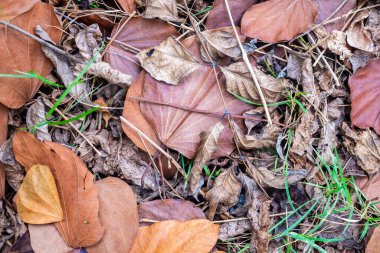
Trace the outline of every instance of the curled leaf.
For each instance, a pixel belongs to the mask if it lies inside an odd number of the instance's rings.
[[[376,48],[375,44],[372,39],[371,31],[365,25],[365,19],[367,19],[370,13],[368,10],[363,10],[357,15],[355,19],[352,23],[350,27],[347,31],[347,41],[349,45],[355,48],[360,49],[367,52],[374,52],[378,50],[378,48]]]

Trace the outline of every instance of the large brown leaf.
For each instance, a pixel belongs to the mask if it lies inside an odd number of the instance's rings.
[[[14,74],[16,70],[26,72],[33,71],[42,76],[46,76],[52,69],[52,65],[42,52],[40,43],[33,40],[10,28],[0,27],[0,62],[5,63],[0,65],[0,73]],[[61,36],[60,23],[55,15],[53,7],[45,3],[37,3],[31,10],[9,21],[13,24],[33,34],[36,25],[41,25],[54,41],[58,42]],[[42,82],[37,79],[9,78],[0,78],[0,103],[10,108],[19,108],[27,101],[33,97],[39,88]]]
[[[92,174],[88,170],[81,160],[70,150],[56,143],[50,142],[43,143],[38,140],[31,134],[24,132],[18,132],[13,139],[13,146],[16,160],[28,170],[34,165],[41,164],[48,166],[51,170],[56,182],[64,214],[64,221],[55,223],[56,227],[67,244],[72,247],[87,247],[95,244],[102,238],[104,231],[98,215],[99,209],[98,188],[93,182]]]
[[[16,1],[12,0],[3,0],[1,1],[0,2],[0,19],[8,21],[32,9],[36,4],[40,2],[39,0],[20,0]]]
[[[203,219],[199,219],[197,220],[192,220],[184,222],[170,220],[168,221],[164,221],[145,227],[140,227],[132,248],[130,253],[161,253],[165,252],[176,253],[207,253],[211,251],[217,241],[219,234],[219,226]]]
[[[349,84],[351,93],[351,100],[352,104],[351,117],[352,124],[360,128],[364,129],[370,127],[374,128],[375,132],[380,135],[380,102],[379,98],[380,94],[380,59],[374,59],[369,62],[368,65],[359,70],[352,75],[349,80]]]
[[[272,0],[264,2],[252,6],[244,15],[241,22],[242,34],[252,38],[256,38],[266,42],[275,43],[281,41],[290,40],[298,34],[303,32],[313,25],[318,13],[318,6],[314,0]]]
[[[132,75],[133,80],[135,80],[139,74],[141,70],[138,59],[134,55],[139,52],[128,47],[129,46],[141,50],[159,45],[159,44],[170,36],[179,36],[175,28],[167,23],[162,21],[145,19],[140,17],[130,19],[127,24],[123,25],[130,18],[127,17],[114,27],[111,37],[115,37],[115,40],[109,48],[105,57],[105,61],[109,63],[114,68],[124,73]],[[125,44],[127,46],[123,46],[121,43]]]

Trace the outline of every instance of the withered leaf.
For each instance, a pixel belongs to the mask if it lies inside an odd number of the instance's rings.
[[[379,199],[380,195],[379,187],[380,183],[380,174],[375,174],[375,175],[369,178],[365,177],[360,177],[355,179],[356,184],[367,199],[372,202],[378,202]],[[380,204],[378,203],[376,205],[377,208],[380,208]]]
[[[28,227],[30,235],[31,245],[35,253],[66,253],[73,249],[67,245],[63,239],[54,224],[37,225],[33,225],[29,224]]]
[[[232,221],[223,223],[220,227],[220,230],[219,239],[225,241],[238,235],[240,235],[247,231],[251,231],[252,230],[252,226],[250,221],[248,220],[238,220],[236,221]]]
[[[379,251],[380,243],[380,227],[376,227],[367,245],[366,244],[365,252],[368,253],[375,253]]]
[[[352,124],[360,128],[364,129],[370,127],[374,129],[377,134],[380,134],[380,105],[379,101],[380,91],[380,59],[372,59],[368,64],[368,65],[359,70],[352,75],[349,80],[349,83],[351,94],[350,94],[352,106],[351,113],[351,118]]]
[[[39,164],[29,168],[17,194],[16,201],[17,209],[18,213],[23,221],[30,224],[44,224],[62,221],[63,219],[63,213],[54,178],[49,168],[49,167]]]
[[[170,37],[165,41],[158,46],[141,51],[136,57],[138,58],[140,62],[142,67],[154,78],[159,81],[163,81],[170,84],[177,85],[182,79],[198,69],[202,66],[180,43],[171,37]]]
[[[378,50],[375,45],[375,44],[372,40],[371,34],[370,30],[366,27],[365,26],[364,21],[369,15],[369,10],[364,10],[360,12],[359,12],[350,26],[346,33],[347,35],[347,43],[351,46],[355,48],[360,49],[367,52],[374,52]]]
[[[0,103],[0,196],[4,196],[5,192],[6,177],[5,172],[5,167],[1,159],[3,155],[2,148],[3,144],[6,142],[8,133],[8,115],[9,109]]]
[[[255,200],[249,210],[248,216],[252,223],[253,229],[252,237],[251,242],[251,251],[254,251],[258,253],[267,253],[270,239],[271,235],[267,233],[267,231],[271,224],[269,216],[270,212],[270,205],[272,201],[265,199],[265,196],[257,196]],[[264,195],[263,193],[260,194]]]
[[[203,169],[204,164],[210,159],[213,153],[217,150],[219,138],[224,128],[224,126],[220,121],[213,126],[209,129],[200,133],[200,137],[201,141],[196,155],[194,161],[194,165],[191,171],[190,178],[190,194],[195,195],[195,197],[198,193],[202,184],[201,176]]]
[[[195,252],[204,253],[210,252],[214,246],[218,238],[219,232],[219,226],[210,222],[210,221],[202,219],[197,219],[183,222],[174,220],[164,221],[145,227],[140,227],[137,236],[135,237],[133,246],[130,253],[159,253],[163,252],[180,253],[191,253]]]
[[[92,176],[83,163],[72,151],[56,143],[50,142],[43,143],[39,141],[31,134],[24,132],[18,132],[13,138],[13,146],[16,160],[28,170],[35,164],[42,164],[49,167],[55,179],[64,215],[64,220],[55,224],[62,237],[69,246],[74,247],[86,247],[95,244],[102,238],[104,231],[98,216],[99,205],[98,194],[98,188],[93,182]]]
[[[0,19],[3,20],[8,21],[13,19],[22,14],[31,10],[34,6],[40,2],[39,0],[21,0],[17,1],[9,0],[2,0],[0,3]]]
[[[17,191],[18,191],[24,177],[25,171],[19,163],[15,160],[12,143],[12,139],[8,139],[0,148],[0,165],[3,165],[3,168],[5,172],[7,182],[8,182],[11,187]]]
[[[178,16],[177,5],[177,1],[175,0],[146,0],[145,3],[145,12],[143,13],[143,17],[150,19],[157,18],[161,19],[165,21],[170,21],[179,22],[180,20]]]
[[[42,122],[44,122],[46,113],[44,101],[43,101],[42,97],[39,97],[33,105],[31,105],[27,113],[26,117],[26,121],[29,131],[34,132],[35,135],[38,139],[43,140],[51,141],[51,136],[48,129],[48,125],[39,126],[38,129],[36,126]]]
[[[275,43],[281,41],[290,40],[298,34],[303,32],[313,25],[318,13],[318,6],[314,0],[272,0],[256,4],[246,11],[242,18],[241,23],[242,33],[248,37],[255,38],[271,43]]]

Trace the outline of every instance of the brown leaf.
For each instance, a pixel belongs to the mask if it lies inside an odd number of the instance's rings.
[[[0,146],[1,148],[7,139],[8,131],[8,113],[9,109],[0,103]],[[5,168],[4,163],[3,165],[0,157],[0,197],[4,196],[5,192],[5,182],[6,184]],[[0,155],[1,157],[1,153],[0,151]]]
[[[99,186],[99,199],[100,205],[99,214],[102,225],[105,227],[105,232],[101,241],[95,245],[86,248],[89,253],[120,252],[129,252],[130,249],[133,243],[133,239],[136,235],[138,231],[138,216],[136,198],[130,186],[126,183],[118,178],[109,177],[95,183]]]
[[[366,244],[365,252],[368,253],[377,253],[379,251],[380,243],[380,227],[376,227],[367,245]]]
[[[138,59],[134,56],[138,51],[131,48],[135,48],[141,50],[153,47],[158,45],[170,36],[179,36],[175,28],[167,23],[159,20],[150,20],[139,17],[133,18],[125,17],[119,24],[115,26],[110,37],[115,38],[115,42],[112,43],[105,55],[105,61],[109,63],[114,68],[124,73],[132,75],[133,80],[135,81],[141,70]],[[145,35],[149,34],[149,36]]]
[[[346,33],[347,35],[347,41],[349,45],[355,48],[368,52],[374,52],[378,50],[378,48],[376,48],[375,44],[372,40],[372,38],[371,31],[366,27],[364,23],[365,19],[367,19],[369,15],[369,10],[364,10],[360,12],[359,12],[350,26]]]
[[[177,5],[177,1],[175,0],[146,0],[145,3],[145,12],[143,13],[143,17],[149,19],[158,18],[165,21],[170,21],[179,22],[181,21],[178,16]]]
[[[170,37],[159,45],[153,48],[149,48],[140,52],[136,56],[140,62],[142,67],[154,78],[159,81],[163,81],[169,84],[178,85],[183,78],[189,75],[201,67],[201,65],[180,43],[171,37]]]
[[[127,13],[132,14],[135,10],[136,12],[136,5],[135,0],[117,0],[117,1],[120,5],[124,11],[129,12]]]
[[[257,198],[252,204],[251,208],[249,209],[248,216],[252,223],[253,229],[252,237],[251,242],[251,248],[252,253],[254,251],[258,253],[267,253],[270,239],[271,239],[271,235],[267,233],[267,231],[271,224],[269,216],[270,212],[270,205],[273,200],[265,200],[265,196],[257,196]]]
[[[16,70],[26,72],[33,71],[42,76],[46,76],[52,69],[52,65],[42,52],[40,43],[19,33],[10,28],[0,27],[0,62],[6,62],[9,64],[2,64],[0,68],[0,73],[14,74]],[[42,26],[50,35],[54,41],[58,42],[61,36],[60,23],[56,17],[52,5],[38,2],[30,11],[26,12],[10,21],[13,24],[31,33],[34,33],[34,29],[37,24]],[[27,101],[33,97],[38,90],[42,82],[37,79],[13,78],[1,78],[0,83],[0,103],[10,108],[19,108]]]
[[[64,221],[55,224],[57,228],[67,244],[72,247],[85,247],[90,246],[98,242],[103,236],[104,230],[100,223],[98,215],[99,206],[98,193],[98,188],[93,182],[92,176],[83,163],[72,151],[58,144],[51,142],[42,143],[36,139],[31,134],[23,132],[18,132],[13,139],[13,146],[16,160],[28,170],[31,167],[36,164],[44,164],[50,168],[55,179],[64,214]]]
[[[47,224],[43,225],[28,225],[30,235],[31,245],[35,253],[66,253],[73,249],[67,245],[63,239],[54,224]]]
[[[201,141],[194,160],[194,164],[192,168],[189,181],[190,181],[190,194],[195,196],[197,196],[201,186],[203,185],[203,180],[201,180],[201,176],[203,169],[204,164],[210,159],[213,153],[217,150],[219,138],[224,128],[224,126],[220,121],[213,126],[209,129],[200,133],[200,137]]]
[[[155,221],[175,220],[180,221],[185,221],[197,219],[205,219],[205,216],[203,212],[200,208],[195,206],[193,202],[183,200],[169,199],[163,200],[157,200],[151,201],[138,205],[138,212],[140,220],[147,219]],[[145,226],[150,224],[145,222],[140,222],[140,226]]]
[[[39,140],[43,140],[51,141],[51,136],[48,129],[48,125],[40,126],[37,128],[36,126],[42,122],[44,122],[46,113],[45,106],[44,102],[42,97],[38,97],[35,103],[30,106],[27,113],[26,117],[26,121],[29,131],[34,132],[34,134]]]
[[[368,65],[361,69],[356,72],[350,77],[349,82],[350,89],[351,93],[351,118],[352,124],[360,128],[364,129],[370,127],[374,129],[377,134],[380,134],[380,106],[379,102],[380,90],[380,72],[378,71],[380,67],[380,59],[372,59]]]
[[[227,81],[227,90],[231,93],[238,95],[248,100],[252,101],[256,103],[262,103],[254,83],[250,74],[248,68],[244,62],[238,62],[232,64],[227,67],[219,67],[225,76]],[[255,73],[267,103],[274,103],[278,101],[282,93],[286,87],[287,83],[285,79],[277,79],[271,76],[267,75],[252,65],[253,70]]]
[[[355,178],[355,181],[357,185],[360,189],[361,191],[368,200],[372,202],[377,202],[379,201],[380,195],[379,187],[380,183],[380,174],[376,174],[370,178],[364,177]],[[380,209],[380,204],[378,203],[375,206]]]
[[[214,246],[218,238],[219,232],[219,226],[203,219],[199,219],[183,222],[170,220],[168,221],[164,221],[145,227],[140,227],[132,248],[130,253],[159,253],[163,252],[178,253],[194,253],[192,252],[206,253],[210,252]]]
[[[30,237],[29,232],[27,231],[18,239],[8,252],[9,253],[34,253],[34,252],[31,246]]]
[[[62,221],[64,217],[54,178],[49,168],[49,167],[39,164],[29,168],[17,193],[16,202],[18,213],[23,221],[30,224],[44,224]]]
[[[0,3],[0,19],[2,20],[9,21],[18,16],[30,10],[37,4],[41,1],[37,0],[24,0],[16,1],[16,2],[12,0],[2,0]]]
[[[220,227],[220,232],[219,239],[223,241],[225,241],[238,235],[244,234],[244,232],[253,230],[252,229],[252,225],[250,221],[248,220],[239,220],[235,221],[232,221],[223,223]]]
[[[241,22],[242,34],[252,38],[256,38],[271,43],[275,43],[281,41],[290,40],[300,33],[305,31],[314,24],[318,13],[318,8],[316,2],[313,0],[272,0],[253,5],[244,15]]]
[[[19,163],[15,160],[12,143],[12,139],[9,139],[1,146],[0,151],[0,162],[2,163],[4,171],[5,171],[6,179],[10,186],[17,191],[18,191],[24,177],[25,171]]]

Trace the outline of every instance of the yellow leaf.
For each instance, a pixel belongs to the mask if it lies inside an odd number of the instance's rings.
[[[38,164],[33,166],[28,170],[17,194],[16,201],[17,209],[22,221],[31,224],[44,224],[62,221],[64,217],[57,189],[54,178],[48,166]]]

